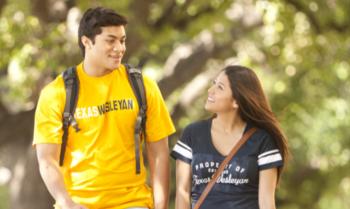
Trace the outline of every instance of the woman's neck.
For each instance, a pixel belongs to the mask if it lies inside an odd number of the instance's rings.
[[[217,114],[217,115],[213,120],[213,124],[215,128],[219,131],[223,133],[232,135],[233,134],[238,133],[242,133],[243,132],[246,125],[246,123],[240,116],[237,112],[231,112],[233,113]]]

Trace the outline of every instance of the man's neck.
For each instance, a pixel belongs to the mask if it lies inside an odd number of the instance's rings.
[[[101,67],[100,66],[95,64],[91,62],[87,59],[84,59],[83,64],[83,69],[85,73],[89,76],[94,77],[99,77],[103,76],[112,72],[112,70]]]

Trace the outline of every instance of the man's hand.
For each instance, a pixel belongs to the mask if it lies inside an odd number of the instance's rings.
[[[60,209],[89,209],[86,206],[78,204],[72,201],[68,201],[70,202],[58,203],[56,204],[58,205]]]
[[[60,170],[58,162],[59,161],[60,145],[56,144],[37,144],[36,147],[40,173],[50,193],[54,198],[56,202],[60,209],[88,209],[87,207],[76,203],[72,200],[67,191],[65,187],[63,176]]]

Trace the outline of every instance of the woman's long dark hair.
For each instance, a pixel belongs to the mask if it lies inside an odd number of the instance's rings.
[[[229,80],[233,96],[239,106],[239,114],[243,120],[265,130],[272,136],[276,143],[281,153],[283,160],[284,164],[286,163],[289,155],[289,152],[287,144],[287,138],[283,132],[277,119],[272,111],[269,103],[263,91],[262,87],[258,78],[254,71],[246,67],[235,65],[224,67],[224,71],[227,76]],[[283,169],[283,167],[278,167],[278,179],[279,179]]]

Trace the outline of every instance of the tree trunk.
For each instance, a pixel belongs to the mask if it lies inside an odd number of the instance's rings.
[[[43,209],[52,208],[53,202],[40,176],[34,148],[31,146],[32,142],[33,130],[34,110],[20,113],[13,115],[9,114],[4,107],[0,106],[0,120],[1,124],[0,129],[1,134],[0,137],[0,148],[1,166],[4,166],[10,169],[12,174],[9,184],[10,192],[10,209]]]
[[[62,22],[66,20],[67,14],[70,8],[76,5],[75,0],[31,0],[32,10],[32,14],[39,18],[40,21],[45,24],[51,22]]]
[[[10,200],[11,209],[24,209],[22,208],[31,209],[47,209],[53,207],[53,200],[45,186],[40,176],[39,171],[38,165],[34,148],[29,145],[26,150],[25,154],[21,157],[18,160],[13,171],[13,177],[10,185],[10,189],[11,201]]]

